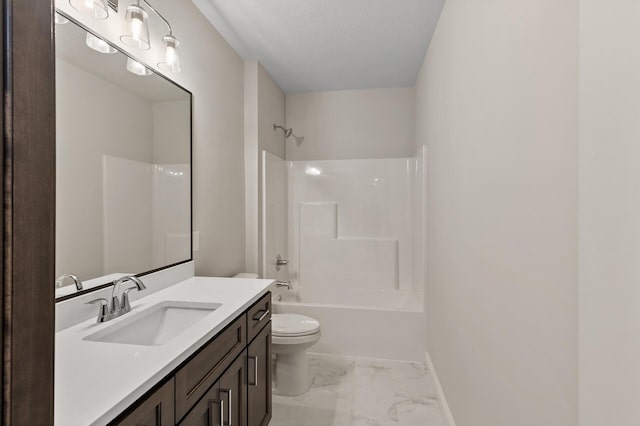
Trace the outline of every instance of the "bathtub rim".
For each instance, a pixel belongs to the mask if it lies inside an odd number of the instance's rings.
[[[402,308],[382,307],[370,305],[333,304],[304,302],[295,302],[281,301],[277,300],[277,294],[272,302],[275,308],[276,307],[281,305],[288,306],[311,307],[316,308],[345,309],[375,311],[401,312],[416,313],[425,313],[424,305],[420,304],[419,308]]]

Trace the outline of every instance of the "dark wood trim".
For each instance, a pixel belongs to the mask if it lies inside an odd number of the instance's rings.
[[[3,311],[2,320],[3,366],[2,424],[21,425],[53,425],[54,348],[55,304],[54,296],[55,230],[55,63],[53,36],[53,0],[2,0],[3,74],[3,212],[3,258],[2,281]]]

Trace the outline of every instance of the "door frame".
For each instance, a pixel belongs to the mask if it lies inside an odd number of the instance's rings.
[[[1,316],[2,344],[2,423],[14,425],[46,425],[54,423],[54,367],[55,311],[54,285],[55,263],[55,55],[53,17],[54,9],[53,0],[1,0],[0,16],[3,68],[1,78],[3,86],[3,147],[0,158],[3,169],[1,176],[3,191],[3,220],[0,227],[3,237],[3,261],[1,265],[3,312]]]

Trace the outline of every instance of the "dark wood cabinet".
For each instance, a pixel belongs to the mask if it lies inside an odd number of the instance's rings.
[[[175,373],[176,385],[176,421],[181,419],[202,396],[207,392],[209,388],[246,348],[246,315],[242,314],[235,321],[205,346],[182,367]]]
[[[247,426],[247,360],[246,351],[236,359],[219,380],[221,398],[224,402],[225,412],[225,424],[233,426]]]
[[[167,426],[177,424],[181,426],[267,426],[271,418],[271,293],[267,293],[175,370],[163,386],[145,395],[111,423],[115,425],[156,426]]]
[[[174,420],[174,379],[172,378],[137,405],[129,412],[125,416],[118,424],[124,426],[165,426],[172,425]]]
[[[271,319],[271,294],[268,293],[257,301],[252,307],[247,310],[247,342],[251,342]]]
[[[204,395],[187,415],[179,424],[181,426],[223,426],[224,407],[224,403],[221,399],[219,383],[217,381]]]
[[[264,426],[268,425],[272,415],[271,354],[271,322],[269,322],[248,346],[248,372],[249,376],[248,385],[248,426]]]
[[[218,380],[210,388],[179,424],[181,426],[247,426],[247,395],[246,372],[246,354],[242,353]]]

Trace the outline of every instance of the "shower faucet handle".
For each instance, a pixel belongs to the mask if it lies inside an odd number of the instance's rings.
[[[284,266],[288,265],[289,261],[282,258],[280,254],[279,253],[276,257],[276,271],[279,271],[282,266]]]

